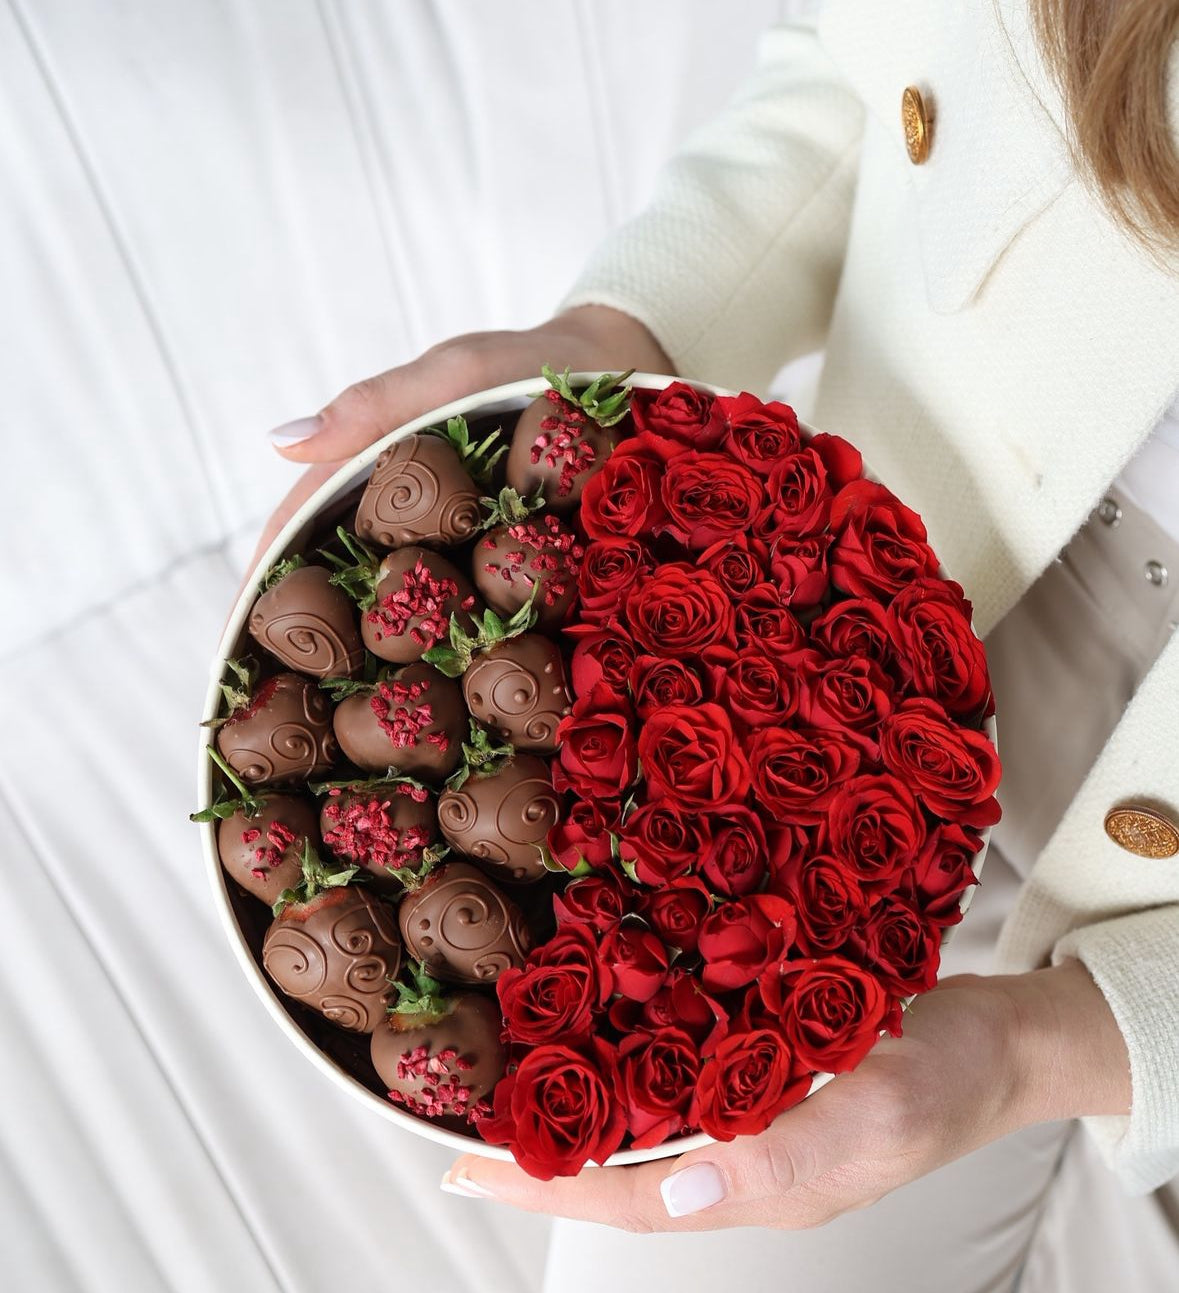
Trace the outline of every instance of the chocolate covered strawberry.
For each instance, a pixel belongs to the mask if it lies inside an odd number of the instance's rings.
[[[630,390],[624,384],[630,374],[604,375],[579,391],[570,384],[568,368],[562,375],[547,366],[541,371],[551,387],[524,409],[514,429],[506,470],[508,484],[524,496],[542,492],[548,506],[565,512],[574,509],[587,481],[600,470],[621,434],[616,427],[629,413]]]
[[[508,1056],[500,1037],[504,1024],[497,1000],[472,991],[443,992],[443,985],[411,962],[412,987],[399,980],[395,985],[400,999],[372,1035],[371,1058],[392,1102],[421,1117],[468,1125],[491,1110],[487,1098],[505,1071]]]
[[[370,772],[392,771],[436,785],[457,769],[462,757],[462,742],[468,730],[468,717],[459,686],[426,663],[409,664],[373,684],[342,684],[335,692],[343,696],[334,712],[334,728],[341,750],[358,767]]]
[[[305,564],[300,556],[278,563],[265,577],[261,594],[249,616],[247,628],[258,643],[289,668],[317,677],[358,677],[364,666],[364,651],[358,629],[356,608],[344,592],[333,584],[331,573],[322,566]]]
[[[221,686],[230,712],[226,718],[214,720],[216,748],[241,779],[252,786],[300,780],[327,773],[339,752],[332,728],[332,706],[327,696],[314,681],[294,673],[281,673],[254,685],[252,668],[246,663],[230,660],[228,664],[233,680]]]
[[[337,858],[360,868],[379,892],[399,896],[405,886],[407,874],[416,875],[421,868],[427,852],[439,839],[434,799],[425,786],[411,780],[381,779],[328,787],[318,819],[324,845]]]
[[[522,966],[532,940],[520,908],[497,884],[468,862],[449,862],[433,870],[418,887],[408,890],[398,908],[398,919],[407,953],[421,962],[430,975],[443,981],[470,984],[493,984],[507,967]]]
[[[572,700],[562,653],[552,640],[534,632],[493,642],[475,656],[461,678],[464,698],[472,716],[519,751],[550,754],[558,748],[557,729],[561,720],[571,712]]]
[[[538,627],[552,630],[561,627],[577,593],[578,575],[585,548],[571,529],[551,514],[538,514],[524,520],[492,528],[477,541],[473,555],[473,574],[476,588],[490,607],[502,614],[510,615],[530,601],[536,613]]]
[[[349,1031],[370,1033],[380,1024],[395,993],[391,983],[399,971],[402,949],[392,909],[361,887],[350,884],[356,869],[328,867],[308,845],[304,851],[301,883],[279,896],[275,917],[264,938],[262,953],[263,967],[283,993],[302,1002]]]
[[[465,419],[451,418],[445,429],[437,428],[403,437],[380,454],[359,504],[354,527],[360,538],[387,548],[421,544],[431,547],[451,547],[471,537],[483,522],[478,485],[485,483],[501,450],[495,450],[499,432],[494,432],[478,445],[472,444]]]

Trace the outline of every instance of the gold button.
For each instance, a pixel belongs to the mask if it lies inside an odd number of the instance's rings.
[[[914,86],[909,86],[903,91],[901,110],[902,122],[908,154],[912,164],[919,165],[925,162],[929,154],[932,129],[932,114],[919,90]]]
[[[1179,853],[1179,827],[1165,816],[1151,809],[1139,806],[1123,805],[1109,810],[1104,821],[1104,827],[1109,837],[1121,847],[1138,856],[1148,858],[1167,858]]]

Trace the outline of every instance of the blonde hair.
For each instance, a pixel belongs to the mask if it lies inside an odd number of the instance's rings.
[[[1116,216],[1141,240],[1157,250],[1179,248],[1179,159],[1168,116],[1168,65],[1179,30],[1179,0],[1031,0],[1034,19],[1041,44],[1059,82],[1073,127],[1079,160]],[[1179,97],[1179,84],[1171,92]]]

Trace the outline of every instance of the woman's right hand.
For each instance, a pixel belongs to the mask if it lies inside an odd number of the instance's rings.
[[[558,369],[672,372],[671,361],[645,326],[628,314],[603,306],[584,306],[568,311],[530,330],[471,333],[440,343],[410,362],[351,385],[314,416],[285,425],[269,433],[277,451],[288,460],[311,464],[266,524],[249,570],[295,511],[341,464],[390,431],[435,407],[479,390],[538,375],[546,362]]]

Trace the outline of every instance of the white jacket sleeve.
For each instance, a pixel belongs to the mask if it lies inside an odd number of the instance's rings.
[[[775,27],[762,36],[757,67],[728,107],[715,119],[695,133],[661,172],[653,204],[610,236],[594,254],[561,308],[590,304],[610,305],[640,319],[660,342],[680,374],[761,392],[785,361],[823,346],[847,241],[863,118],[863,106],[819,45],[813,28],[800,24]]]

